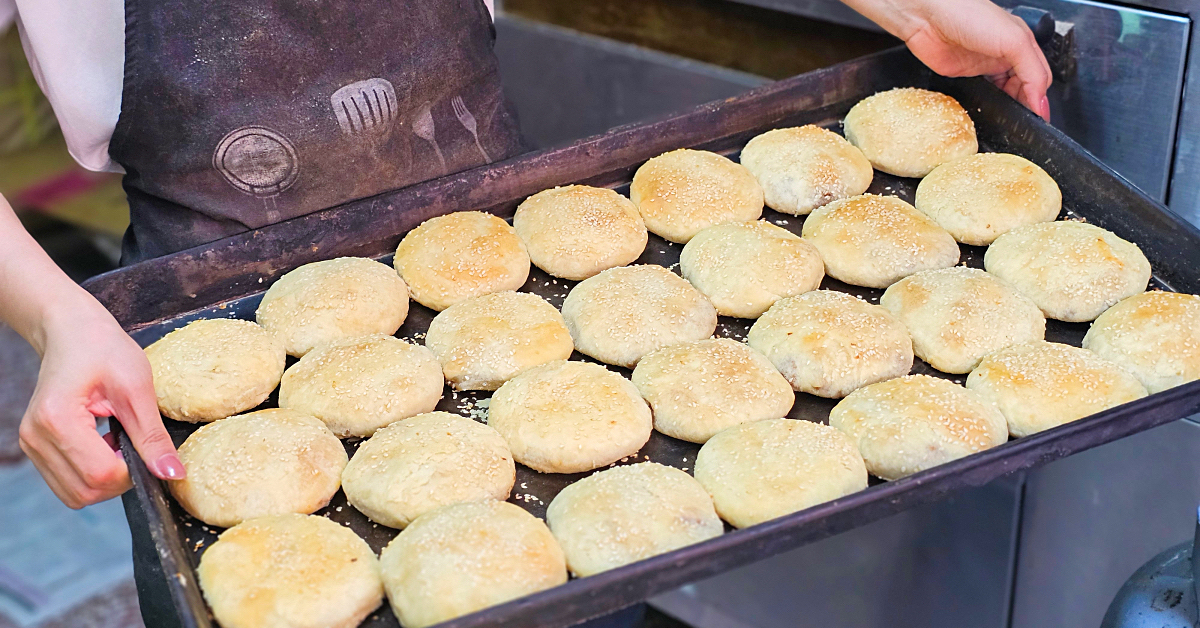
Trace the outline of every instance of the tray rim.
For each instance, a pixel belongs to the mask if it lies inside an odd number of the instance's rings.
[[[441,628],[518,624],[525,626],[563,626],[607,614],[661,592],[857,527],[967,487],[976,486],[1200,411],[1200,382],[1192,382],[893,482],[888,482],[812,508],[594,576],[572,580],[563,585],[440,624]],[[421,200],[457,187],[495,183],[506,175],[542,167],[545,162],[598,152],[607,144],[617,144],[656,131],[669,138],[683,126],[754,100],[768,100],[839,74],[876,63],[890,63],[910,71],[895,84],[920,84],[933,76],[901,47],[753,89],[738,97],[705,104],[662,120],[621,126],[564,147],[540,151],[335,208],[101,275],[85,284],[102,302],[122,302],[130,282],[171,263],[178,277],[195,278],[209,265],[223,261],[213,250],[235,251],[250,247],[269,232],[286,230],[300,223],[319,224],[340,213],[360,211],[377,214],[381,205],[389,209],[403,200]],[[172,522],[163,485],[150,475],[125,434],[121,434],[121,446],[134,478],[134,497],[145,513],[181,627],[209,628],[214,625],[200,592],[192,562]],[[126,316],[118,318],[129,332],[259,292],[269,279],[307,262],[346,253],[313,247],[312,255],[289,256],[282,265],[277,260],[242,258],[241,263],[258,264],[257,281],[239,281],[240,292],[198,305],[198,292],[189,295],[193,307],[138,321],[124,299]],[[1046,135],[1043,139],[1064,145],[1159,211],[1159,218],[1177,227],[1184,238],[1200,244],[1200,231],[1121,177],[1065,135],[1022,109],[1026,124]],[[568,180],[600,183],[630,168],[616,167]],[[745,131],[735,130],[688,146],[704,146],[737,136]],[[413,211],[419,218],[410,227],[429,217],[422,211]],[[470,195],[456,198],[459,204],[470,205]],[[722,553],[722,561],[703,560]],[[824,106],[837,104],[815,98]],[[955,79],[983,83],[983,79]],[[568,168],[562,177],[579,170]],[[494,210],[512,202],[490,206]],[[734,555],[739,549],[753,552]]]

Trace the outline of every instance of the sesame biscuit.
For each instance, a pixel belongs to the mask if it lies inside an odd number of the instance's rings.
[[[493,499],[445,506],[420,516],[383,549],[380,558],[381,571],[389,602],[396,616],[404,628],[423,628],[565,583],[567,574],[563,553],[555,539],[542,521],[515,505]]]
[[[846,433],[855,443],[870,473],[886,480],[895,480],[1004,443],[1008,437],[1008,425],[998,409],[975,392],[948,381],[924,375],[910,375],[864,387],[850,394],[833,408],[829,417],[829,425]]]
[[[857,103],[846,115],[844,125],[846,139],[860,150],[877,170],[903,177],[924,177],[939,165],[974,154],[979,150],[974,123],[964,108],[953,98],[941,93],[915,88],[897,88],[875,94]]]
[[[796,215],[806,215],[814,209],[832,201],[862,194],[868,189],[873,177],[872,165],[859,149],[837,134],[814,125],[775,129],[757,136],[749,141],[741,152],[740,161],[756,178],[763,190],[766,205],[776,211]]]
[[[704,229],[685,245],[680,256],[681,275],[710,300],[720,315],[748,318],[757,318],[779,299],[817,289],[824,276],[824,263],[814,246],[787,230],[763,220],[748,222],[730,222]]]
[[[610,269],[581,282],[572,289],[563,303],[562,313],[577,350],[605,363],[632,368],[643,355],[662,347],[679,342],[698,340],[712,336],[717,324],[717,312],[707,298],[686,281],[665,268],[655,265],[638,265]]]
[[[613,190],[580,185],[572,185],[543,191],[529,197],[518,206],[512,225],[526,246],[533,264],[552,275],[571,280],[583,280],[609,268],[623,266],[633,262],[642,254],[648,241],[648,232],[637,207],[630,201]]]
[[[1039,307],[1009,284],[982,270],[964,267],[954,267],[917,273],[901,280],[886,289],[879,304],[897,317],[907,328],[912,339],[915,354],[939,371],[956,374],[969,372],[989,353],[1016,343],[1043,339],[1045,334],[1045,319]]]
[[[637,452],[649,439],[652,427],[651,410],[630,381],[596,364],[570,361],[555,361],[529,369],[502,385],[492,397],[488,408],[487,423],[498,431],[507,443],[516,461],[544,473],[578,473],[604,466]]]
[[[528,368],[551,361],[569,358],[574,349],[572,339],[560,312],[537,294],[504,291],[471,298],[451,306],[437,315],[429,325],[424,343],[437,357],[447,382],[457,390],[495,390],[506,381]]]
[[[218,624],[224,628],[305,628],[316,626],[331,628],[355,628],[382,603],[383,595],[379,564],[370,547],[350,529],[320,516],[289,514],[252,519],[227,530],[202,554],[197,571],[200,586]]]
[[[916,190],[914,206],[949,232],[957,241],[970,245],[987,246],[999,236],[1016,227],[1055,220],[1061,209],[1062,195],[1055,181],[1037,165],[1017,155],[998,153],[980,153],[938,166],[921,181]]]
[[[1047,317],[1068,322],[1089,322],[1121,300],[1145,291],[1152,275],[1149,262],[1138,246],[1094,225],[1073,221],[1059,221],[1029,225],[1014,229],[997,238],[985,253],[984,264],[987,271],[1008,282],[1039,306]]]
[[[719,536],[723,533],[723,526],[709,496],[701,485],[684,471],[652,462],[643,462],[604,470],[568,486],[558,493],[547,509],[547,523],[565,553],[568,569],[577,576],[585,577]]]
[[[405,235],[395,252],[394,263],[395,269],[409,286],[413,300],[438,312],[469,297],[507,290],[516,290],[524,284],[529,274],[530,260],[527,250],[515,230],[499,217],[478,211],[453,213],[429,219]]]
[[[703,443],[722,430],[739,423],[784,417],[796,401],[791,386],[763,354],[732,339],[714,339],[671,345],[646,355],[632,372],[632,381],[652,408],[655,429],[666,435],[692,442]]]
[[[862,386],[907,374],[912,367],[914,356],[912,342],[904,325],[885,309],[844,293],[826,290],[819,290],[780,300],[755,323],[748,335],[748,346],[765,354],[795,390],[829,398],[839,398]]]
[[[495,429],[466,418],[444,412],[431,412],[406,419],[380,429],[360,446],[342,474],[342,484],[349,503],[376,523],[402,529],[419,516],[444,505],[486,499],[506,500],[515,480],[515,466],[505,441]]]
[[[1200,379],[1200,296],[1159,291],[1150,291],[1130,297],[1116,304],[1098,317],[1085,336],[1082,347],[1121,366],[1138,378],[1152,394]]]
[[[167,334],[146,348],[145,353],[150,365],[159,410],[163,415],[176,420],[191,422],[205,422],[220,419],[256,407],[266,399],[279,383],[286,360],[283,344],[270,332],[252,322],[233,319],[209,319],[194,321]]]
[[[256,321],[279,337],[289,355],[301,357],[318,345],[345,338],[375,333],[393,335],[406,319],[409,307],[408,286],[389,266],[370,259],[354,257],[344,257],[303,265],[283,275],[265,293],[256,311]]]
[[[279,406],[310,414],[322,420],[340,437],[369,436],[379,428],[405,418],[432,411],[440,399],[444,388],[443,375],[435,357],[429,349],[391,336],[373,335],[344,340],[324,345],[307,354],[284,373],[279,390]]]
[[[340,486],[340,478],[347,461],[346,453],[337,437],[317,418],[286,409],[268,409],[228,418],[200,427],[177,450],[188,474],[185,479],[167,481],[168,489],[186,511],[207,524],[228,527],[256,517],[288,513],[311,513],[327,505]]]
[[[760,218],[764,204],[763,191],[749,170],[725,157],[712,152],[688,149],[678,149],[650,159],[635,172],[630,188],[630,199],[637,207],[649,231],[673,242],[686,243],[703,228],[730,221],[751,221]]]
[[[902,278],[921,271],[954,266],[959,261],[960,249],[952,236],[926,216],[899,198],[867,194],[833,202],[813,211],[803,225],[802,234],[819,252],[829,276],[852,285],[874,288],[885,288]]]
[[[839,430],[815,422],[781,418],[740,424],[718,433],[701,448],[695,462],[695,477],[711,496],[720,517],[739,529],[786,515],[865,489],[869,480],[865,464],[853,442]]]
[[[1085,349],[1039,340],[1012,345],[988,355],[971,373],[966,380],[966,387],[977,392],[983,399],[998,407],[1007,420],[1010,434],[1016,437],[1026,436],[1073,421],[1145,396],[1148,392],[1137,379],[1117,365]]]

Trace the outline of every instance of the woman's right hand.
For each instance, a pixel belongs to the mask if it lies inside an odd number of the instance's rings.
[[[186,473],[158,412],[149,363],[144,353],[100,304],[81,290],[75,297],[81,303],[62,303],[42,320],[42,361],[37,385],[20,427],[20,445],[57,496],[69,507],[78,508],[118,496],[130,487],[129,471],[122,456],[96,429],[96,417],[111,416],[120,422],[151,472],[160,479],[180,479]]]

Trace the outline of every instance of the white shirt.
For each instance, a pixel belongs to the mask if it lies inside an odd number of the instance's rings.
[[[111,160],[107,150],[120,113],[124,70],[124,0],[0,0],[0,33],[4,32],[14,21],[19,29],[24,50],[36,81],[48,99],[60,124],[69,152],[78,163],[89,170],[121,172],[121,168]],[[489,12],[493,12],[493,0],[484,0]]]

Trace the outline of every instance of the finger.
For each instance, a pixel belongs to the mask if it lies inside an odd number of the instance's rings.
[[[32,448],[27,449],[23,441],[22,448],[41,475],[48,486],[58,499],[71,509],[77,510],[87,505],[83,500],[72,491],[68,491],[58,477],[58,470]]]
[[[1019,82],[1019,88],[1016,93],[1005,91],[1043,118],[1048,119],[1049,115],[1046,97],[1046,93],[1052,81],[1052,77],[1049,66],[1031,31],[1023,22],[1019,22],[1017,34],[1011,38],[1011,42],[1005,48],[1005,59],[1013,65],[1011,73]]]
[[[1001,87],[1004,92],[1015,100],[1018,100],[1021,93],[1022,84],[1017,77],[1009,77]]]
[[[120,495],[131,486],[125,462],[115,458],[104,445],[97,433],[96,438],[101,444],[98,451],[83,454],[66,452],[59,448],[58,444],[44,439],[44,430],[36,429],[23,431],[21,442],[22,448],[58,498],[71,508],[77,509]],[[92,462],[81,465],[86,471],[81,472],[80,457],[90,457]]]
[[[166,480],[177,480],[185,478],[186,472],[170,437],[163,425],[156,398],[148,371],[129,376],[108,386],[107,391],[115,416],[129,435],[131,441],[151,472],[158,478]]]
[[[81,406],[39,400],[31,404],[32,411],[23,423],[24,437],[55,471],[55,475],[64,489],[76,493],[85,501],[91,503],[97,500],[88,496],[86,489],[108,498],[129,488],[128,470],[124,460],[115,457],[96,429],[95,417]]]

